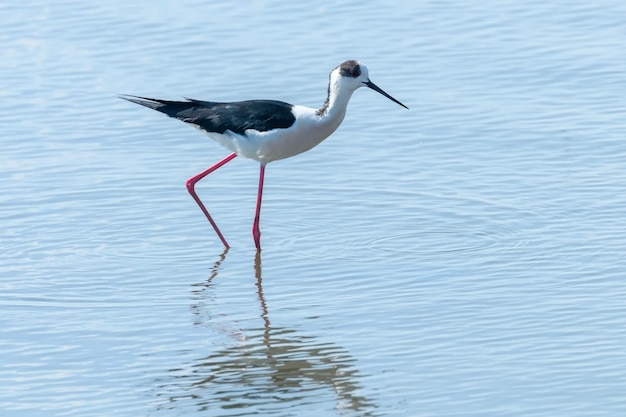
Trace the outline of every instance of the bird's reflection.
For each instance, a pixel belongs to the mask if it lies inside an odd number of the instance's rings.
[[[257,250],[255,257],[255,261],[254,265],[257,291],[261,309],[261,317],[264,322],[265,333],[269,335],[270,324],[267,305],[263,292],[262,283],[262,267],[261,252]]]
[[[340,414],[373,416],[376,408],[372,401],[359,394],[360,388],[358,384],[359,374],[354,365],[355,361],[346,350],[334,344],[322,341],[293,329],[271,325],[262,285],[262,267],[261,254],[257,252],[254,262],[257,292],[262,322],[261,327],[233,330],[230,334],[230,345],[211,352],[177,368],[169,370],[169,377],[159,382],[159,395],[163,401],[158,409],[162,411],[196,411],[220,410],[230,415],[248,415],[258,413],[265,415],[280,414],[288,409],[298,415],[298,406],[309,411],[312,404],[328,404]],[[213,281],[219,274],[220,266],[226,257],[227,249],[216,262],[208,279],[193,287],[194,302],[193,311],[195,324],[211,327],[206,321],[212,321],[211,308],[215,290]]]
[[[193,312],[195,318],[194,325],[201,325],[204,323],[210,322],[210,316],[206,316],[204,315],[210,313],[210,309],[206,308],[208,303],[209,305],[212,300],[212,295],[210,290],[213,286],[212,280],[218,275],[219,269],[222,263],[226,258],[229,248],[225,248],[211,269],[211,272],[209,276],[205,281],[192,285],[192,293],[194,301],[191,306],[192,314]]]

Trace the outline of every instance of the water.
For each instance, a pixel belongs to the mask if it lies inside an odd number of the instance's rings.
[[[625,5],[620,1],[580,2],[346,2],[332,4],[258,1],[245,6],[214,2],[43,2],[35,0],[1,5],[0,120],[2,131],[0,214],[0,408],[2,416],[226,416],[259,414],[277,416],[486,416],[614,416],[624,414],[626,382],[625,185]],[[227,153],[186,125],[117,99],[116,92],[170,98],[185,96],[217,100],[271,98],[318,107],[323,102],[328,71],[345,59],[366,61],[373,81],[411,108],[410,112],[370,91],[356,91],[343,126],[328,140],[305,155],[268,165],[261,223],[263,254],[256,258],[250,230],[254,210],[258,165],[238,158],[200,183],[198,191],[233,247],[226,252],[184,188],[184,181]]]

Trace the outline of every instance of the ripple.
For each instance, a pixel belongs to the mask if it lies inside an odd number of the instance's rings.
[[[421,230],[409,233],[401,233],[373,239],[361,243],[366,247],[382,253],[409,253],[423,256],[442,255],[454,255],[463,252],[474,252],[488,249],[497,245],[504,236],[500,231],[495,232],[476,230],[469,230],[465,227],[450,226],[446,229]],[[406,245],[407,241],[413,244]],[[436,246],[431,242],[437,242]]]
[[[381,208],[380,201],[372,203],[362,202],[334,211],[331,219],[303,215],[307,222],[286,220],[274,226],[273,232],[283,237],[270,245],[287,246],[298,248],[292,252],[295,256],[323,258],[361,258],[365,256],[385,257],[390,260],[407,257],[426,258],[458,257],[464,254],[470,254],[508,251],[527,244],[524,228],[537,215],[522,208],[510,207],[479,199],[409,193],[402,191],[384,191],[394,202]],[[359,201],[357,194],[361,191],[341,190],[347,201]]]

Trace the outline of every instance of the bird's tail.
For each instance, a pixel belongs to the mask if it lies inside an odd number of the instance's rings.
[[[123,94],[119,94],[119,98],[141,105],[152,109],[157,110],[162,106],[167,105],[168,102],[164,100],[138,96]]]
[[[131,95],[121,94],[119,98],[156,110],[167,115],[187,122],[188,117],[187,112],[197,107],[207,105],[212,103],[186,98],[185,101],[176,101],[151,98]]]

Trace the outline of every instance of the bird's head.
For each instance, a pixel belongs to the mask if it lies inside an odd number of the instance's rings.
[[[362,87],[367,87],[379,93],[403,107],[408,109],[409,108],[391,96],[376,85],[369,79],[368,69],[364,64],[359,61],[353,60],[349,60],[344,62],[333,70],[331,73],[331,83],[334,78],[338,86],[349,88],[353,91]]]

